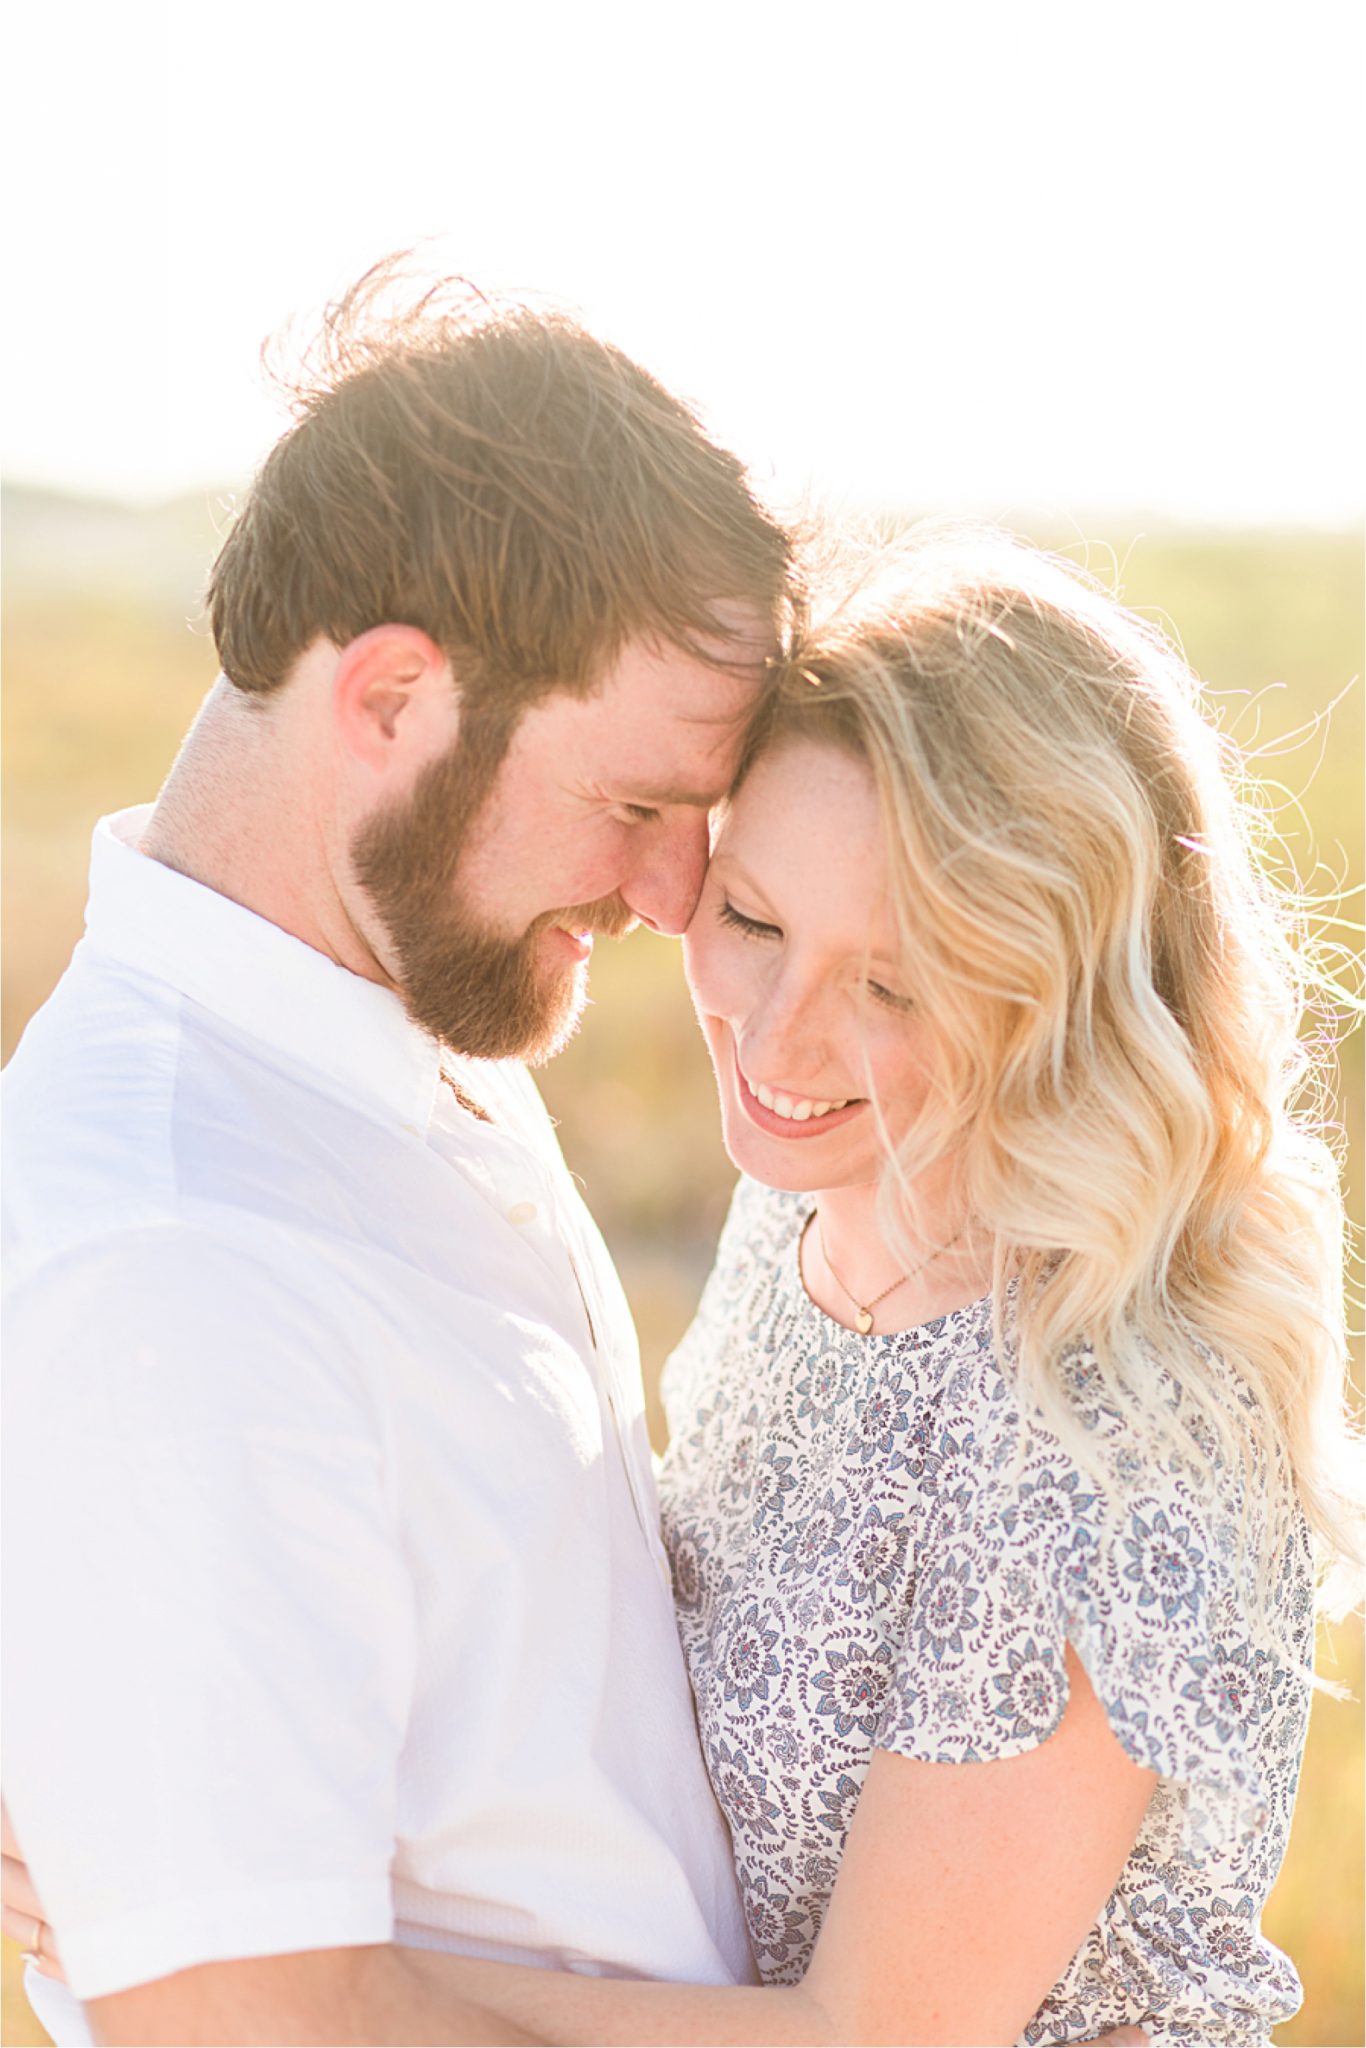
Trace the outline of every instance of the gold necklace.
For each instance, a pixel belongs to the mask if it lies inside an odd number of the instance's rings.
[[[964,1234],[962,1229],[952,1238],[866,1303],[861,1303],[844,1282],[833,1267],[826,1247],[818,1215],[817,1226],[822,1253],[831,1276],[856,1310],[856,1327],[859,1334],[866,1335],[871,1332],[874,1320],[872,1311],[897,1288],[916,1277],[949,1251],[960,1241]]]

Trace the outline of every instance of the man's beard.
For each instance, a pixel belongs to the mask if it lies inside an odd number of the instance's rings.
[[[541,935],[550,925],[620,937],[636,921],[618,897],[543,914],[519,937],[509,940],[460,909],[456,883],[459,861],[490,792],[511,736],[511,726],[496,716],[467,722],[467,736],[422,772],[407,800],[368,819],[351,845],[352,863],[388,934],[398,990],[412,1019],[454,1050],[480,1058],[518,1058],[540,1065],[571,1038],[588,996],[583,965],[559,971],[548,965]]]

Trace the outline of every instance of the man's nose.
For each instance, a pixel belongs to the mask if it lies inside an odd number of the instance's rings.
[[[640,920],[664,936],[681,936],[691,921],[703,883],[709,854],[708,818],[704,810],[680,807],[676,812],[662,816],[655,826],[639,833],[640,850],[633,871],[620,893]]]

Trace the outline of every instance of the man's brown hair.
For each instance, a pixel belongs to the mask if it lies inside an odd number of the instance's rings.
[[[728,629],[716,606],[739,602],[780,630],[791,579],[791,548],[782,527],[756,500],[738,460],[712,442],[691,410],[619,351],[559,312],[482,298],[457,279],[407,294],[402,259],[386,259],[329,310],[302,375],[289,382],[297,421],[266,458],[213,569],[208,605],[223,671],[245,693],[272,691],[319,635],[340,646],[380,623],[407,623],[425,630],[450,658],[464,689],[501,698],[505,718],[551,688],[591,689],[627,639],[647,635],[714,657]]]

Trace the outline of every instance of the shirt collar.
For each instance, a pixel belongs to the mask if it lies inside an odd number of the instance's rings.
[[[139,852],[138,842],[152,811],[144,804],[100,820],[93,837],[86,929],[91,948],[168,984],[193,1002],[334,1084],[348,1100],[360,1097],[406,1127],[427,1132],[439,1084],[445,1049],[409,1018],[397,994],[352,972],[240,904]]]

